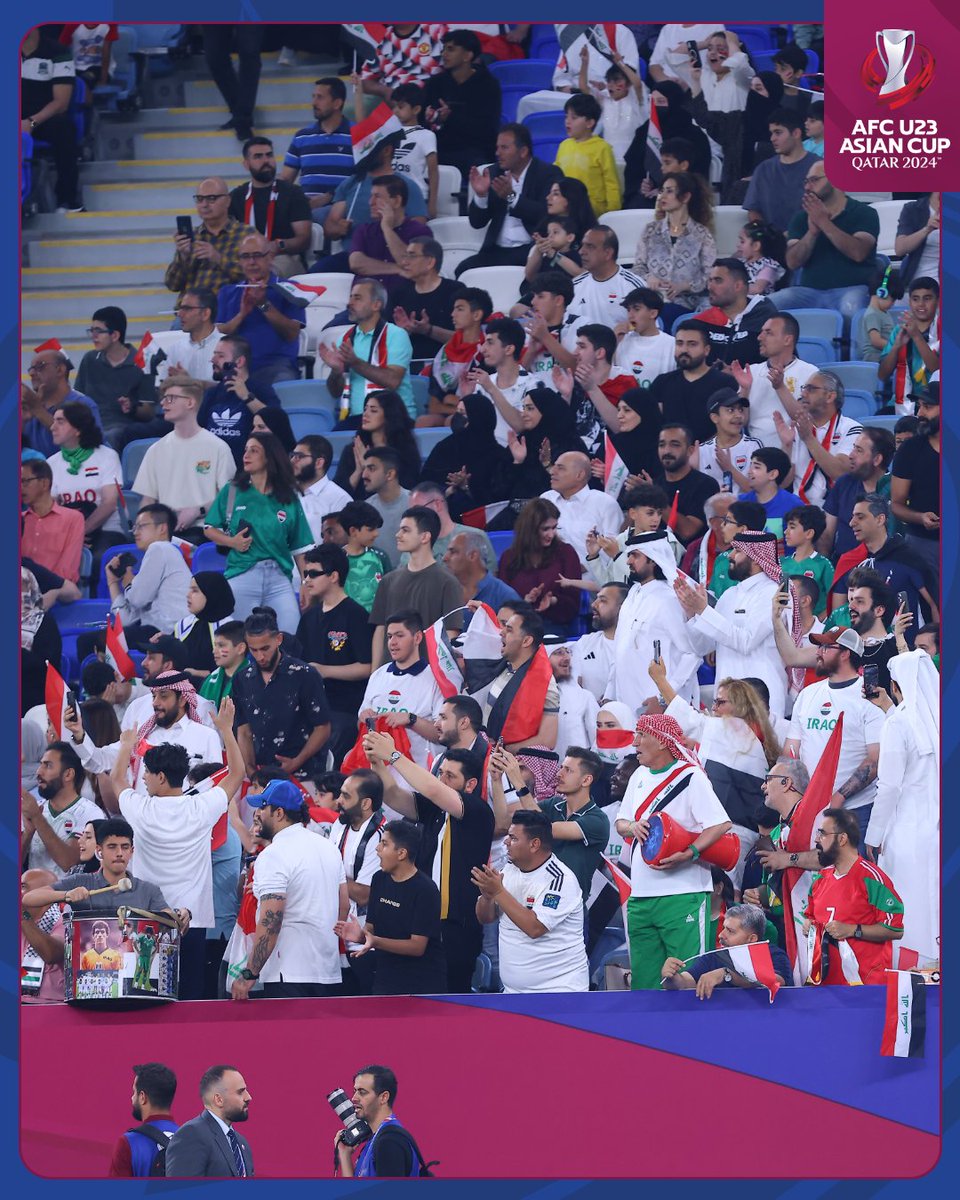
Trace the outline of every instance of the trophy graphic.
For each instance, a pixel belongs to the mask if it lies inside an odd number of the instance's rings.
[[[916,47],[916,31],[897,29],[884,29],[876,32],[876,43],[878,55],[886,68],[886,77],[879,90],[879,96],[884,97],[905,87],[906,83],[906,72]]]

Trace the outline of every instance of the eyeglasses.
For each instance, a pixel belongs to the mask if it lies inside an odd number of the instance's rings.
[[[835,831],[828,831],[821,827],[816,830],[816,835],[821,838],[832,837],[834,838],[840,835]]]
[[[773,780],[779,780],[784,786],[785,790],[795,790],[792,782],[789,777],[777,774],[767,774],[764,779],[765,784]]]
[[[739,527],[740,523],[736,519],[727,515],[722,518],[720,523],[723,525],[730,525],[734,526]]]
[[[197,205],[213,203],[215,201],[221,198],[226,198],[229,193],[217,193],[215,194],[194,194],[193,199]]]
[[[323,570],[305,570],[302,575],[302,578],[307,579],[314,579],[329,575],[331,573]]]
[[[109,334],[111,331],[102,327],[88,327],[85,332],[91,337]]]
[[[57,364],[51,359],[50,361],[45,361],[30,363],[29,372],[32,373],[42,371]]]
[[[727,699],[722,699],[715,697],[712,702],[712,707],[717,708],[721,706],[729,704],[731,702]]]
[[[199,311],[202,306],[196,305],[189,305],[181,304],[177,306],[176,311],[178,313],[186,311]]]
[[[241,261],[254,261],[261,260],[267,257],[267,252],[246,252],[238,254],[238,259]]]
[[[149,522],[137,521],[131,528],[134,533],[148,528],[155,527],[155,523]]]
[[[38,481],[39,477],[35,476],[21,476],[21,486],[25,486],[27,484]]]
[[[294,451],[290,452],[289,457],[292,460],[309,459],[313,456],[307,452]]]
[[[802,393],[824,391],[825,389],[818,385],[804,384],[800,389]]]

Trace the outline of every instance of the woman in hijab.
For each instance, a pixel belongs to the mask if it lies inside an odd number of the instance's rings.
[[[437,443],[429,455],[421,471],[421,478],[435,482],[446,489],[446,496],[452,519],[458,522],[465,511],[483,506],[500,497],[495,494],[493,483],[498,471],[509,463],[510,455],[495,441],[496,410],[488,398],[475,392],[460,399],[451,421],[451,434]]]
[[[21,716],[33,707],[44,703],[46,672],[46,662],[50,662],[58,671],[61,667],[62,643],[60,632],[54,618],[44,611],[42,595],[34,573],[22,567],[21,572]]]
[[[688,169],[709,181],[712,155],[710,140],[706,134],[696,123],[689,109],[689,98],[680,85],[666,79],[651,86],[651,103],[656,105],[663,142],[677,137],[685,140],[693,146]],[[640,185],[648,176],[647,145],[648,121],[639,127],[625,155],[624,193],[635,206],[651,206],[652,200],[640,199]],[[658,187],[662,182],[662,176],[651,180]]]
[[[174,633],[183,643],[188,656],[183,669],[199,682],[215,669],[213,650],[213,636],[218,625],[232,616],[236,602],[231,586],[222,573],[214,571],[203,571],[193,576],[187,590],[187,606],[190,614],[178,622]]]
[[[583,443],[577,433],[574,411],[552,388],[534,388],[524,396],[520,413],[521,433],[510,431],[508,439],[509,458],[502,461],[495,474],[492,485],[495,499],[524,500],[538,496],[550,488],[549,466],[564,452],[583,450]]]
[[[273,433],[279,440],[288,455],[292,452],[296,444],[296,440],[287,414],[282,408],[264,407],[253,416],[252,431]]]
[[[749,178],[758,162],[773,153],[770,144],[769,117],[780,105],[784,91],[784,83],[774,71],[763,71],[756,77],[749,93],[743,117],[743,143],[741,153],[741,176]],[[766,149],[766,153],[757,153],[758,145]]]
[[[650,397],[650,389],[636,388],[622,394],[617,405],[617,431],[610,431],[610,440],[631,476],[638,476],[645,471],[653,478],[662,471],[657,452],[662,416],[658,403]]]
[[[881,690],[872,703],[889,710],[880,737],[877,792],[865,837],[868,853],[893,880],[904,904],[904,933],[901,945],[919,953],[919,966],[940,958],[939,934],[940,752],[940,703],[939,676],[932,658],[921,649],[895,655],[889,662],[893,701]]]

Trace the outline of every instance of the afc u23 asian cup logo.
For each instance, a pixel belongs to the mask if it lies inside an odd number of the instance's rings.
[[[876,94],[879,103],[887,105],[892,109],[898,108],[916,99],[932,82],[935,70],[935,59],[927,47],[917,43],[915,30],[883,29],[875,32],[876,45],[864,59],[860,73],[861,81],[866,88]],[[919,62],[916,72],[908,81],[907,72],[915,56]]]

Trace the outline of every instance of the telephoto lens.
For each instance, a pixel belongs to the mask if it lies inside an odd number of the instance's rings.
[[[370,1126],[364,1118],[358,1116],[351,1101],[343,1089],[337,1088],[327,1096],[328,1102],[343,1124],[345,1132],[341,1142],[350,1147],[357,1146],[371,1136]]]

